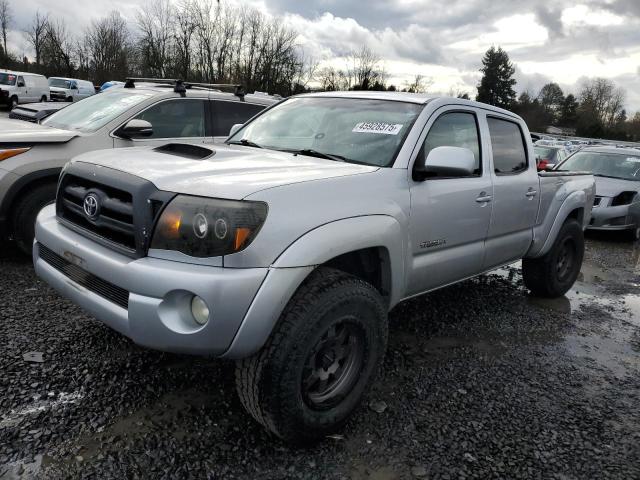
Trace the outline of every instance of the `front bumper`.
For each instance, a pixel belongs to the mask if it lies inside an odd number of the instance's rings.
[[[600,204],[592,209],[590,222],[586,229],[593,230],[607,230],[616,231],[632,229],[636,228],[637,219],[630,212],[630,205],[624,205],[612,207]]]
[[[269,272],[268,268],[236,269],[196,265],[148,257],[134,260],[106,248],[61,225],[55,217],[55,207],[51,205],[42,210],[38,217],[33,255],[36,273],[60,293],[70,299],[99,320],[141,345],[159,350],[190,354],[223,355],[234,341],[253,300]],[[82,279],[84,274],[86,278],[98,279],[128,292],[128,306],[123,307],[103,296],[91,281],[75,281],[70,278]],[[190,302],[193,295],[202,297],[209,307],[211,315],[207,324],[201,327],[193,319],[190,312]],[[75,272],[75,276],[45,260],[40,253],[40,244],[61,259]]]

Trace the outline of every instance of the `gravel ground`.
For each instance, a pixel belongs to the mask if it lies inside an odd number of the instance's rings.
[[[469,478],[640,479],[640,411],[637,406],[640,382],[640,247],[604,235],[588,239],[587,253],[580,280],[565,298],[548,302],[530,297],[524,289],[517,265],[407,302],[392,311],[388,354],[383,369],[366,402],[341,433],[310,449],[292,449],[269,437],[243,410],[235,394],[232,363],[149,351],[139,347],[95,321],[36,279],[29,263],[8,246],[0,250],[0,466],[0,478],[284,478],[375,479],[418,478],[442,479]],[[27,352],[41,352],[42,363],[24,360]]]

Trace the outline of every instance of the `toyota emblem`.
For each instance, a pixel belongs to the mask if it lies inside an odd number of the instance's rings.
[[[88,193],[84,198],[83,205],[83,209],[86,216],[90,219],[94,220],[98,216],[100,208],[99,207],[99,197],[94,193]]]

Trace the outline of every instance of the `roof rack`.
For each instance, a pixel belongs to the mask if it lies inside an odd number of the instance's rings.
[[[234,94],[244,100],[245,93],[243,85],[237,84],[216,84],[193,82],[186,82],[180,79],[141,78],[139,77],[128,77],[123,88],[135,88],[135,82],[141,82],[154,83],[168,85],[173,85],[175,92],[184,96],[186,89],[189,89],[193,87],[211,89],[233,88]]]

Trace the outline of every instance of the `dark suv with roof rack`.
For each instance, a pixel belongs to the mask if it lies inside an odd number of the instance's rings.
[[[243,123],[265,108],[279,101],[280,97],[263,94],[245,94],[238,85],[191,84],[177,80],[128,79],[125,88],[113,89],[71,105],[47,118],[40,125],[0,118],[0,232],[16,240],[19,247],[26,253],[30,253],[33,240],[36,214],[46,205],[54,201],[58,176],[63,166],[74,156],[94,150],[140,146],[160,146],[178,140],[183,143],[200,144],[213,144],[226,139],[233,125]],[[233,94],[221,91],[231,86]]]

